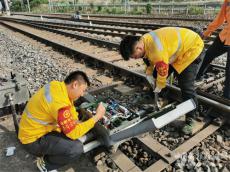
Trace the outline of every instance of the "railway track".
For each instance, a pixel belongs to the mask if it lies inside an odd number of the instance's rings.
[[[70,28],[67,26],[60,26],[61,29],[58,29],[59,25],[52,23],[47,24],[43,22],[38,22],[29,20],[5,19],[12,21],[17,22],[21,24],[36,28],[43,30],[46,30],[50,32],[66,36],[80,40],[84,41],[88,41],[95,45],[100,46],[101,52],[103,51],[107,51],[108,50],[104,48],[106,47],[113,51],[107,52],[102,52],[103,56],[109,56],[110,53],[112,53],[114,57],[109,59],[110,58],[105,58],[104,60],[108,61],[106,62],[111,62],[115,65],[121,66],[120,65],[122,64],[124,68],[128,68],[133,71],[134,69],[137,73],[139,71],[143,71],[144,67],[142,62],[140,61],[139,60],[137,64],[136,61],[132,61],[124,63],[120,56],[116,51],[119,46],[119,42],[112,42],[107,40],[103,40],[103,36],[99,38],[95,38],[95,36],[89,36],[83,35],[78,32],[72,31],[74,32],[70,32],[68,31],[73,29],[72,24]],[[223,99],[217,96],[209,94],[201,90],[198,90],[198,93],[202,95],[218,101],[228,105],[230,105],[229,101],[225,100],[223,102]],[[219,71],[223,71],[223,67],[220,67]],[[126,33],[128,32],[124,29],[121,31]],[[101,56],[97,52],[93,54],[97,54],[99,56]],[[120,36],[122,37],[126,34],[122,34]],[[106,35],[110,34],[109,33],[108,31],[105,35]],[[110,36],[113,36],[112,31]],[[215,66],[216,69],[219,66]],[[223,74],[222,77],[219,78],[223,78]],[[208,46],[208,44],[205,45]]]
[[[24,23],[30,24],[34,24],[34,26],[38,24],[39,24],[42,26],[44,26],[52,28],[64,30],[68,30],[82,32],[100,34],[112,36],[123,37],[128,34],[135,35],[141,35],[148,32],[149,31],[163,27],[166,27],[170,25],[151,25],[151,28],[145,29],[135,29],[119,28],[100,26],[80,25],[70,24],[55,22],[36,21],[30,20],[20,19],[6,18],[2,18],[5,20],[17,21],[19,22],[20,21]],[[208,46],[212,43],[209,41],[213,41],[215,38],[216,37],[211,37],[206,41],[205,45]],[[219,33],[217,31],[214,36],[215,36]],[[119,33],[114,33],[114,32],[118,32]],[[195,29],[194,27],[193,30]]]
[[[109,77],[115,77],[131,85],[138,85],[145,82],[145,75],[139,71],[143,71],[143,61],[131,61],[125,64],[124,62],[116,51],[116,47],[111,44],[107,44],[103,42],[96,43],[98,41],[87,39],[84,37],[74,37],[78,40],[73,40],[73,35],[62,32],[47,25],[41,25],[33,23],[26,23],[20,22],[16,23],[7,21],[1,21],[1,24],[11,29],[24,34],[41,42],[72,55],[74,54],[78,60],[84,60],[85,64],[97,70],[107,70],[111,71]],[[129,171],[161,171],[168,167],[177,160],[180,156],[189,151],[196,145],[200,143],[204,139],[219,129],[222,125],[216,125],[210,121],[210,122],[198,130],[192,137],[188,137],[186,140],[173,150],[170,150],[168,147],[161,144],[155,139],[149,136],[142,137],[132,141],[147,152],[148,157],[154,157],[153,163],[146,166],[146,168],[142,168],[136,164],[133,158],[126,157],[126,151],[123,144],[118,151],[114,154],[105,153],[97,155],[98,159],[99,160],[107,155],[115,164],[117,168],[124,172]],[[199,95],[198,98],[201,104],[210,105],[217,109],[222,113],[226,112],[229,114],[230,110],[229,105],[227,100],[223,100],[222,98],[210,99],[204,96]],[[91,94],[96,94],[100,89],[100,93],[117,85],[112,85],[106,86],[102,88],[91,90]],[[167,88],[175,94],[179,94],[178,88],[169,85]],[[114,50],[108,52],[107,47]],[[86,41],[94,42],[93,45],[88,42],[83,42]],[[126,144],[132,144],[128,140]],[[219,68],[223,70],[223,66]],[[65,36],[71,37],[69,39]],[[100,47],[97,47],[99,43]]]
[[[188,21],[195,21],[208,22],[212,21],[212,19],[202,18],[185,17],[161,17],[145,16],[129,16],[125,15],[127,16],[121,15],[96,15],[92,14],[88,15],[85,14],[85,16],[83,13],[82,17],[87,17],[89,16],[91,18],[106,18],[123,19],[133,19],[133,20],[137,19],[146,20],[171,20]],[[68,15],[64,15],[67,16],[71,16],[70,14],[66,14]],[[53,13],[52,15],[54,15]]]
[[[82,22],[86,24],[99,25],[106,27],[104,26],[109,26],[113,28],[115,27],[113,26],[120,27],[125,27],[129,29],[135,29],[134,31],[132,31],[130,30],[130,33],[136,34],[136,31],[135,30],[150,30],[156,29],[161,27],[172,26],[176,26],[185,27],[199,32],[202,30],[201,28],[205,29],[206,25],[201,27],[194,24],[190,23],[187,25],[183,25],[182,23],[172,24],[166,23],[168,24],[162,24],[162,22],[158,23],[156,23],[148,21],[143,22],[143,20],[136,22],[119,21],[101,20],[84,19],[80,20],[74,20],[69,17],[64,17],[60,15],[56,16],[57,15],[43,15],[42,14],[43,18],[52,19],[56,19],[64,21],[73,21],[81,24]],[[215,39],[215,36],[218,35],[218,34],[221,29],[222,28],[219,29],[213,33],[214,36],[208,38],[210,39],[206,40],[207,43],[211,40]],[[36,18],[41,17],[41,15],[29,14],[22,14],[22,16],[34,17]],[[92,26],[88,25],[90,26],[83,26],[81,27],[93,28],[97,29],[97,26]],[[72,24],[73,27],[77,26]],[[116,31],[115,29],[112,30]],[[71,25],[70,23],[69,27]],[[192,28],[191,26],[192,24]]]
[[[102,30],[104,35],[109,35],[114,36],[123,37],[128,34],[137,35],[141,35],[146,33],[152,30],[159,29],[157,28],[172,26],[170,25],[166,25],[160,24],[162,25],[156,24],[152,25],[150,28],[146,29],[134,29],[123,27],[118,28],[116,27],[112,27],[104,25],[89,25],[75,24],[71,24],[56,22],[52,22],[46,21],[23,19],[17,18],[14,20],[20,21],[31,23],[38,24],[38,23],[48,27],[56,28],[65,30],[69,30],[83,32],[93,33],[98,34],[102,34]],[[214,37],[208,37],[210,38],[206,41],[214,40],[216,38]],[[194,26],[193,28],[191,27],[190,29],[196,30],[196,28]],[[215,36],[218,34],[218,30],[214,35]],[[12,18],[9,18],[9,20],[13,20]]]
[[[114,165],[108,164],[113,170],[130,171],[134,172],[139,171],[161,171],[167,168],[171,165],[180,157],[187,152],[188,152],[205,138],[212,134],[219,129],[222,125],[216,125],[209,120],[204,127],[197,127],[197,132],[191,137],[185,137],[179,134],[175,137],[175,131],[171,132],[167,132],[167,128],[163,128],[161,131],[165,133],[164,135],[168,137],[167,140],[159,140],[159,132],[150,132],[150,135],[145,135],[140,137],[136,137],[130,140],[123,142],[119,147],[117,152],[111,154],[105,150],[102,150],[102,153],[97,153],[94,159],[96,164],[101,164],[105,156],[107,160],[109,158],[116,164]],[[104,89],[100,89],[99,95],[103,95],[103,97],[112,97],[116,100],[120,100],[118,94],[113,91]],[[136,90],[136,93],[122,98],[126,103],[126,101],[133,102],[136,98],[140,96]],[[171,125],[166,127],[171,130],[174,129],[176,130],[181,127],[176,126]],[[182,140],[172,146],[172,142],[176,140]],[[152,138],[151,134],[158,136]],[[97,96],[97,93],[90,93]],[[140,97],[145,97],[143,93]],[[148,102],[151,101],[148,97]],[[201,123],[198,125],[202,125]]]
[[[171,20],[188,21],[193,21],[210,22],[214,19],[200,18],[194,18],[194,16],[182,17],[161,17],[145,16],[135,15],[137,16],[121,15],[106,15],[88,14],[82,14],[81,16],[84,18],[88,18],[88,17],[92,18],[96,18],[117,19],[122,19],[143,20]],[[73,14],[58,14],[52,13],[54,14],[44,14],[46,15],[60,17],[66,17],[70,18]],[[22,15],[33,16],[37,14],[33,14],[21,13],[12,13],[12,15]]]
[[[138,22],[120,21],[109,20],[91,19],[85,19],[75,20],[69,17],[60,16],[46,15],[42,15],[43,18],[52,19],[56,19],[68,21],[73,21],[77,22],[90,23],[104,25],[127,27],[141,29],[151,29],[157,26],[160,27],[164,27],[165,25],[166,24],[152,23],[150,25],[149,21],[148,23]],[[41,17],[41,15],[31,14],[22,14],[23,16],[34,17]],[[188,26],[184,26],[191,29],[195,29],[194,27]]]
[[[106,16],[104,16],[96,18],[97,15],[92,15],[92,18],[88,17],[88,16],[89,15],[82,15],[87,17],[83,18],[80,20],[75,20],[71,18],[71,15],[59,14],[47,14],[43,15],[35,14],[20,13],[20,14],[16,13],[12,14],[16,16],[18,15],[30,17],[41,17],[49,19],[58,19],[67,21],[71,21],[89,23],[105,25],[118,26],[122,26],[141,29],[152,29],[152,25],[161,27],[165,25],[176,26],[180,25],[182,27],[186,27],[192,29],[198,30],[200,33],[201,29],[205,29],[207,24],[212,21],[209,19],[205,19],[199,18],[201,19],[193,18],[186,18],[180,17],[176,18],[170,17],[157,17],[154,19],[155,17],[144,17],[142,20],[142,17],[131,17],[131,19],[127,19],[123,15],[119,20],[119,16],[115,16],[110,18],[106,18]],[[216,33],[215,31],[214,34],[217,34],[220,30],[219,28]],[[129,18],[129,16],[126,17]]]

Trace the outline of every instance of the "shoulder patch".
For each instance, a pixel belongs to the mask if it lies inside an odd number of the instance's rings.
[[[160,76],[164,77],[168,75],[168,71],[169,65],[162,61],[156,63],[156,68],[157,72]]]
[[[70,132],[75,128],[76,124],[75,120],[74,120],[73,116],[70,111],[70,106],[66,106],[68,107],[64,107],[58,110],[58,119],[57,117],[58,124],[64,134],[68,134]]]

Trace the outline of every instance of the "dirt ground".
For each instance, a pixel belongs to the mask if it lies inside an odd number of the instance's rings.
[[[0,172],[37,172],[36,163],[35,164],[36,157],[33,156],[27,153],[22,147],[17,139],[14,128],[13,123],[13,121],[11,117],[7,117],[9,118],[1,118],[0,121]],[[74,162],[58,170],[60,172],[96,172],[98,171],[94,165],[86,156],[82,156],[77,162]],[[12,146],[16,147],[16,149],[14,153],[14,155],[7,157],[6,154],[6,148]]]

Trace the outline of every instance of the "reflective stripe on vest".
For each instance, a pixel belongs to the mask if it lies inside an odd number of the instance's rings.
[[[52,99],[50,92],[50,83],[49,83],[44,86],[45,92],[44,92],[46,100],[48,103],[51,103]]]
[[[155,32],[153,31],[149,32],[149,33],[156,44],[159,51],[162,51],[163,49],[163,47],[159,38]]]
[[[42,125],[48,126],[49,125],[57,125],[55,124],[46,122],[38,119],[32,116],[32,115],[25,107],[25,111],[24,112],[26,113],[27,117],[36,122]],[[50,83],[49,83],[45,85],[44,88],[44,95],[47,102],[50,103],[52,102],[52,98],[50,92]]]
[[[176,55],[180,49],[182,44],[182,41],[181,36],[179,30],[181,29],[177,27],[176,28],[178,39],[178,44],[177,49],[174,54],[170,57],[169,64],[173,64],[171,63],[175,62],[176,58]]]
[[[24,110],[26,111],[24,111],[27,116],[27,117],[36,122],[42,125],[48,126],[49,125],[57,125],[55,124],[46,122],[33,117],[30,112],[26,109]]]
[[[176,59],[176,55],[180,49],[181,47],[182,41],[181,36],[179,30],[181,28],[176,27],[175,30],[176,28],[178,39],[178,44],[177,49],[174,54],[170,57],[169,64],[172,64]],[[158,49],[158,50],[162,51],[163,49],[162,43],[161,42],[159,38],[155,32],[153,31],[149,33],[152,37],[152,38],[156,44]]]

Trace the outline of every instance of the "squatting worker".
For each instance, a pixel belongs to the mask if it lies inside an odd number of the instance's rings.
[[[79,138],[86,134],[89,130],[93,128],[96,122],[102,118],[105,113],[105,107],[100,103],[96,111],[96,115],[84,122],[78,122],[78,112],[76,112],[73,102],[84,94],[85,91],[90,84],[88,77],[84,72],[76,71],[69,74],[63,82],[56,81],[52,81],[37,91],[28,102],[22,115],[19,128],[19,133],[18,137],[26,150],[32,154],[41,157],[37,161],[37,166],[40,171],[50,171],[60,167],[79,157],[83,152],[83,145]]]
[[[204,74],[207,70],[210,65],[211,62],[217,57],[227,52],[227,60],[225,72],[225,83],[224,92],[223,96],[228,99],[230,99],[230,0],[225,0],[220,12],[219,13],[212,23],[209,24],[206,31],[203,32],[203,38],[205,39],[209,37],[213,32],[223,24],[225,23],[225,25],[223,29],[220,33],[216,38],[213,43],[208,49],[204,58],[204,60],[201,67],[199,73],[198,71],[197,79],[200,80],[202,79]]]
[[[154,92],[159,92],[166,86],[166,82],[167,78],[171,72],[176,73],[178,80],[179,87],[181,88],[183,100],[187,100],[193,98],[197,105],[196,93],[194,87],[194,83],[198,69],[202,61],[203,50],[204,44],[200,36],[196,33],[191,30],[185,28],[173,27],[165,27],[150,32],[145,34],[141,37],[133,36],[128,36],[123,39],[120,44],[120,52],[125,61],[131,58],[136,59],[142,58],[147,66],[146,71],[147,79],[150,83],[153,88]],[[181,130],[186,134],[192,134],[194,122],[193,118],[195,115],[195,111],[187,115],[185,125]]]

